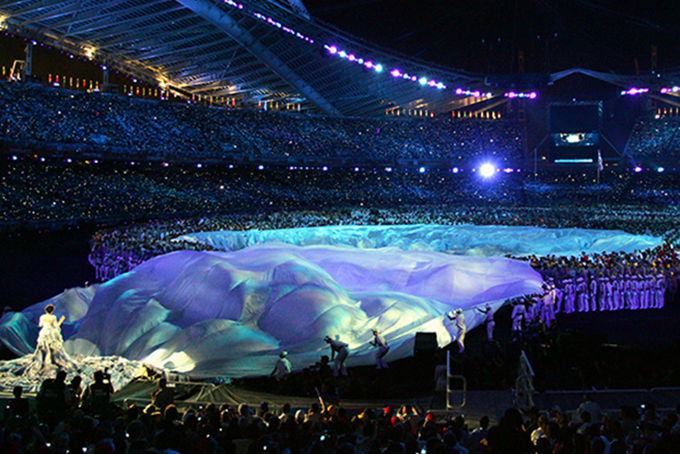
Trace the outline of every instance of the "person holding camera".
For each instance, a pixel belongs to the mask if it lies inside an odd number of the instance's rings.
[[[82,397],[82,405],[83,409],[88,415],[95,416],[104,416],[109,414],[111,403],[111,396],[114,391],[110,381],[110,376],[107,371],[98,370],[93,373],[94,382],[89,385],[85,390]]]

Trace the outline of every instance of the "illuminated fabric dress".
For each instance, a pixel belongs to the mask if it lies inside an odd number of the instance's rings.
[[[68,371],[77,369],[77,366],[64,350],[60,325],[57,320],[56,316],[49,314],[44,314],[40,317],[39,324],[41,328],[38,336],[36,350],[31,356],[32,360],[26,372],[41,372],[47,369],[62,369]]]

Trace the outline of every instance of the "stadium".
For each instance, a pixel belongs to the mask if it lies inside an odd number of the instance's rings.
[[[520,1],[491,5],[411,5],[407,2],[295,0],[0,1],[0,159],[2,170],[0,233],[2,296],[0,384],[5,410],[0,452],[316,452],[567,453],[680,452],[678,365],[678,217],[680,149],[680,76],[674,14],[661,3],[644,9],[603,3]],[[10,395],[19,387],[29,400]]]

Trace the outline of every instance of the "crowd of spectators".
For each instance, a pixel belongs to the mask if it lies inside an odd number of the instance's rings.
[[[461,414],[439,415],[408,404],[398,407],[386,404],[382,408],[346,409],[339,403],[324,402],[321,398],[307,407],[293,408],[288,403],[276,408],[265,401],[253,409],[246,402],[239,405],[212,403],[202,406],[178,403],[170,394],[166,399],[153,398],[146,407],[135,404],[112,405],[109,394],[94,404],[84,405],[71,398],[78,391],[58,377],[43,382],[43,391],[37,398],[38,413],[33,412],[19,389],[6,407],[0,438],[0,451],[8,454],[51,453],[124,454],[246,454],[307,454],[410,454],[423,453],[446,454],[639,454],[676,454],[680,448],[680,427],[677,410],[660,416],[653,405],[646,406],[640,414],[636,408],[622,407],[620,412],[607,413],[587,395],[582,405],[568,413],[557,407],[541,410],[535,407],[524,409],[508,408],[494,425],[484,415],[477,421],[468,420]],[[57,413],[44,410],[47,401],[58,409]]]
[[[650,118],[647,117],[638,119],[634,126],[625,151],[626,154],[648,158],[655,158],[680,157],[680,137],[677,132],[680,131],[680,118],[669,117],[659,118]]]
[[[138,157],[168,160],[246,160],[286,162],[292,158],[304,158],[336,163],[343,160],[394,163],[405,160],[458,162],[484,156],[499,161],[522,160],[524,145],[519,123],[509,120],[433,119],[387,118],[380,119],[340,118],[238,109],[217,108],[128,98],[115,95],[74,92],[35,85],[0,82],[0,103],[5,107],[0,114],[0,136],[18,146],[37,147],[47,150],[92,153],[121,158]]]

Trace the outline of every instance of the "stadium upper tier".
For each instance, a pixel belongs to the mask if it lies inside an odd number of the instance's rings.
[[[450,112],[458,107],[489,100],[485,98],[463,97],[455,93],[456,88],[484,90],[483,76],[436,66],[377,48],[311,18],[300,1],[268,0],[103,0],[0,0],[0,29],[65,50],[75,55],[86,56],[109,68],[124,71],[150,83],[184,93],[209,97],[240,97],[245,104],[271,101],[295,103],[328,115],[377,116],[394,109],[423,109],[436,114]]]
[[[169,102],[132,99],[115,95],[82,93],[17,83],[0,83],[0,139],[27,148],[76,154],[95,153],[103,157],[183,161],[209,161],[293,164],[314,163],[325,165],[376,163],[387,165],[437,163],[447,166],[467,164],[475,160],[490,159],[498,166],[511,165],[523,158],[524,141],[519,123],[511,120],[432,119],[389,118],[377,119],[343,118],[206,107]]]
[[[680,155],[680,118],[675,117],[654,119],[652,118],[642,118],[637,121],[632,132],[626,148],[626,154],[635,158],[670,159],[677,159]]]

